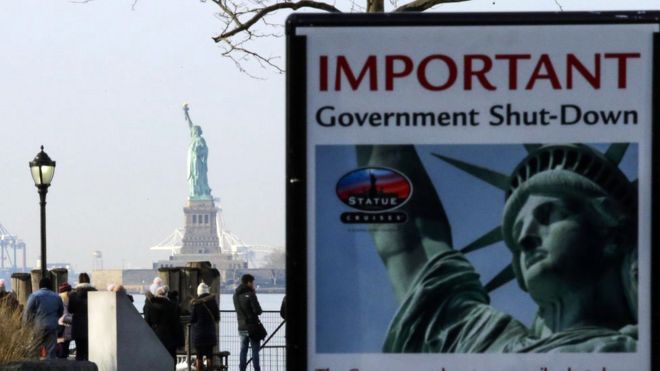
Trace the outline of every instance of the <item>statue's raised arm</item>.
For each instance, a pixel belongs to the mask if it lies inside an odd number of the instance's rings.
[[[372,233],[378,252],[386,267],[397,297],[400,301],[408,290],[414,278],[429,258],[443,251],[451,250],[452,241],[450,226],[439,197],[413,146],[377,145],[379,146],[357,146],[357,152],[359,166],[384,167],[402,171],[410,180],[415,187],[410,200],[399,209],[407,214],[409,219],[407,223],[399,225],[396,230],[392,230],[392,226],[387,224],[375,225]]]
[[[190,117],[189,112],[189,106],[186,102],[183,106],[183,109],[186,120],[188,124],[189,129],[191,129],[191,135],[192,133],[192,129],[194,125]]]

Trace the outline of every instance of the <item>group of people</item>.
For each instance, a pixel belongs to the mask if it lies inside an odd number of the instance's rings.
[[[32,323],[35,327],[41,339],[41,346],[45,353],[46,358],[68,358],[70,342],[75,340],[76,350],[75,358],[80,361],[88,359],[88,330],[87,298],[88,292],[97,290],[90,284],[89,274],[81,273],[78,278],[78,283],[74,289],[66,281],[58,286],[59,295],[52,290],[53,283],[50,277],[42,277],[39,282],[39,289],[29,296],[23,312],[24,321]]]
[[[39,282],[39,289],[29,296],[23,312],[24,321],[33,323],[41,337],[41,345],[47,358],[69,358],[70,341],[75,341],[76,351],[75,360],[88,360],[88,292],[97,290],[91,285],[88,273],[81,273],[75,288],[65,282],[59,285],[56,294],[52,289],[53,283],[50,277],[42,277]],[[182,347],[185,343],[182,323],[180,319],[181,310],[177,291],[170,291],[168,285],[163,285],[160,278],[156,278],[147,293],[143,311],[145,320],[174,359],[176,355],[176,349]],[[190,341],[196,352],[196,370],[202,371],[204,357],[208,371],[213,369],[213,348],[218,345],[218,337],[216,327],[220,313],[216,295],[210,293],[210,287],[202,281],[197,288],[197,296],[191,302],[190,310],[191,336]],[[256,293],[254,276],[246,274],[241,277],[241,281],[233,296],[233,302],[236,312],[241,345],[240,356],[240,371],[246,370],[248,349],[252,350],[252,366],[255,371],[260,371],[259,351],[261,339],[252,333],[252,328],[260,323],[259,316],[262,312]],[[4,281],[0,279],[0,300],[6,300],[19,311],[20,306],[14,295],[5,290]],[[110,285],[107,290],[122,293],[132,299],[121,285]]]
[[[180,318],[181,309],[178,304],[178,292],[169,290],[168,285],[163,285],[160,278],[156,278],[147,293],[143,311],[145,320],[174,359],[176,355],[176,349],[184,345],[183,327]],[[197,296],[191,301],[190,310],[191,335],[190,342],[195,351],[196,359],[195,368],[199,371],[203,370],[205,357],[207,370],[213,370],[213,348],[218,345],[218,335],[215,327],[220,315],[216,294],[210,294],[210,287],[202,281],[197,288]],[[254,371],[260,371],[259,353],[260,339],[250,335],[249,330],[250,326],[260,323],[258,317],[262,312],[256,293],[254,282],[255,278],[249,274],[244,274],[241,279],[241,283],[237,288],[234,294],[233,299],[238,321],[238,329],[241,340],[240,363],[240,371],[245,371],[247,367],[247,358],[248,348],[252,348],[252,363]]]

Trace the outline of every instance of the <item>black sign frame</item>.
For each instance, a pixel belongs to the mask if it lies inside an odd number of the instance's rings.
[[[286,332],[287,352],[287,371],[307,370],[308,341],[307,336],[307,307],[308,303],[307,260],[307,232],[308,228],[307,191],[307,79],[307,41],[305,36],[296,35],[296,29],[302,27],[394,27],[416,26],[555,25],[640,24],[660,24],[660,12],[549,12],[527,13],[422,13],[412,14],[400,13],[378,14],[292,14],[286,21],[286,230],[287,327]],[[660,190],[657,181],[660,177],[660,151],[656,150],[660,144],[660,135],[655,131],[660,129],[660,32],[653,34],[652,124],[651,227],[651,370],[660,369],[660,303],[658,274],[653,273],[660,269],[660,245],[660,232],[657,223],[660,213],[660,197],[655,196]]]

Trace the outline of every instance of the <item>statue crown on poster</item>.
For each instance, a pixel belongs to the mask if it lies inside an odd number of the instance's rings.
[[[377,249],[390,274],[391,280],[401,304],[390,325],[384,346],[386,352],[430,352],[451,353],[494,352],[635,352],[637,344],[637,271],[637,182],[628,180],[618,166],[629,146],[624,143],[615,143],[603,154],[586,145],[525,145],[528,154],[509,176],[435,153],[435,157],[504,191],[506,200],[501,224],[458,251],[453,248],[449,222],[439,198],[413,146],[358,146],[358,161],[369,166],[385,166],[404,171],[416,186],[415,195],[402,209],[409,215],[410,221],[392,232],[391,227],[372,229]],[[490,306],[489,293],[513,279],[538,305],[537,315],[530,327]],[[480,281],[479,276],[465,255],[503,240],[512,253],[512,262],[484,286]]]
[[[188,104],[186,102],[183,106],[185,116],[190,132],[191,139],[188,152],[188,158],[187,177],[189,185],[189,199],[194,200],[208,200],[212,199],[211,190],[208,184],[208,179],[207,175],[208,169],[208,147],[202,135],[202,128],[198,125],[194,125],[190,117]]]

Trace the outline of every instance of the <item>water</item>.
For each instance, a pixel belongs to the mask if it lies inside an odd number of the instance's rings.
[[[261,293],[257,293],[257,297],[261,306],[264,311],[274,310],[275,311],[279,311],[284,294]],[[220,294],[220,310],[234,310],[232,298],[232,294]],[[142,313],[146,295],[138,294],[133,295],[134,301],[134,305],[140,313]]]

